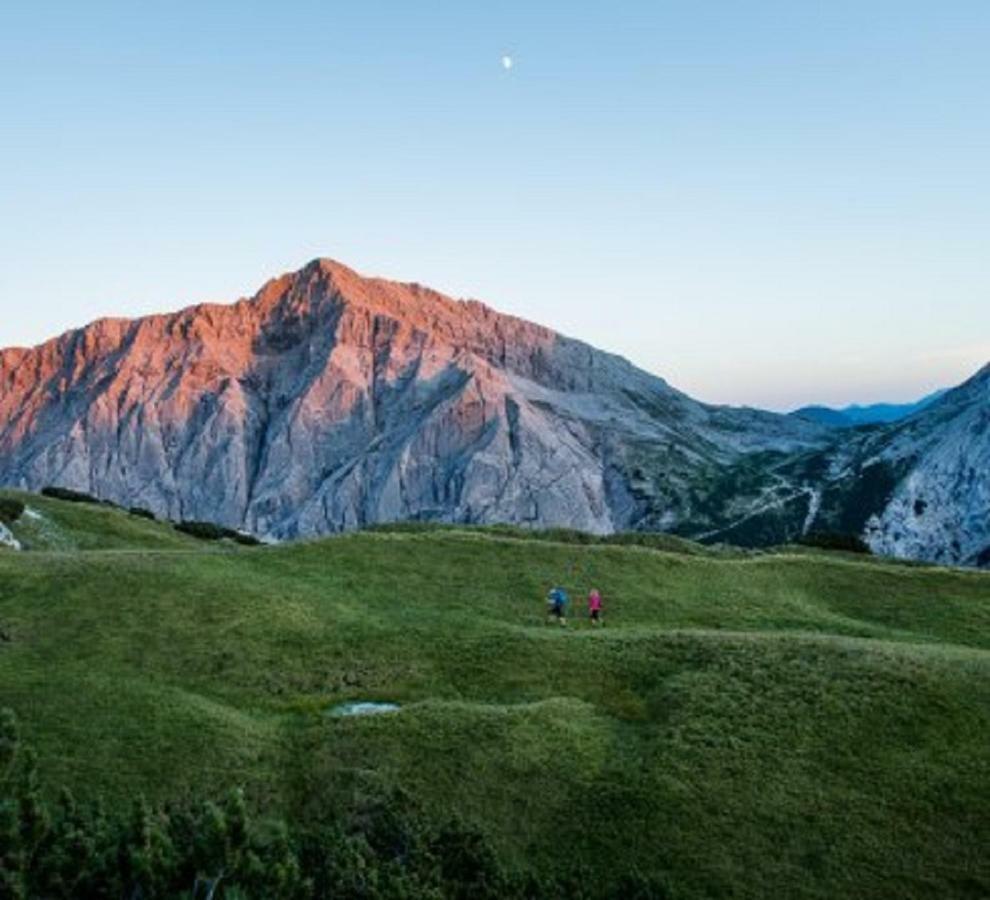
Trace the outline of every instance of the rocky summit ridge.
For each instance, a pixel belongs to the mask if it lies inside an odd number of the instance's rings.
[[[619,357],[473,301],[454,300],[421,285],[366,278],[338,262],[322,259],[267,282],[255,296],[229,305],[201,304],[169,315],[101,320],[33,348],[0,350],[0,484],[35,489],[55,483],[176,519],[203,519],[277,538],[322,534],[395,520],[564,526],[600,533],[629,529],[660,529],[696,537],[753,543],[791,538],[814,526],[819,509],[829,524],[843,524],[843,464],[856,467],[869,446],[898,471],[897,488],[903,491],[901,467],[918,463],[901,430],[916,421],[937,422],[923,444],[949,455],[938,436],[960,406],[968,407],[952,448],[983,420],[952,393],[891,429],[834,429],[795,417],[700,403]],[[931,539],[896,537],[888,518],[910,501],[893,492],[856,527],[885,551],[933,557],[948,538],[944,524]],[[956,488],[944,489],[931,509],[955,508]],[[959,542],[958,562],[973,548]],[[975,403],[987,415],[985,395]]]

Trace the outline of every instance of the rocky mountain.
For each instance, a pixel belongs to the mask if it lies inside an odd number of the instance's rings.
[[[704,406],[623,360],[528,322],[497,314],[479,302],[457,302],[419,285],[366,279],[336,262],[321,260],[266,284],[255,297],[228,306],[206,305],[134,321],[102,320],[30,350],[13,349],[0,353],[0,482],[32,488],[54,483],[149,508],[173,518],[204,518],[278,537],[315,534],[399,519],[567,525],[595,532],[642,526],[674,527],[690,504],[690,487],[699,474],[768,447],[785,453],[822,444],[823,428],[769,413]]]
[[[851,427],[856,424],[841,410],[829,407],[816,405],[801,407],[790,414],[795,417],[833,427]]]
[[[947,392],[942,388],[912,403],[897,404],[893,403],[881,403],[865,405],[855,404],[839,409],[823,406],[807,406],[794,411],[792,415],[822,424],[838,427],[851,427],[870,424],[891,423],[905,418],[932,404]]]
[[[35,348],[0,351],[0,484],[36,489],[54,483],[178,519],[203,519],[277,538],[322,534],[384,521],[417,520],[573,527],[599,533],[628,529],[666,530],[701,539],[757,544],[792,539],[811,528],[827,527],[863,533],[882,551],[952,561],[977,561],[986,532],[972,524],[986,500],[986,390],[964,386],[896,426],[841,431],[793,416],[701,404],[624,360],[474,301],[456,301],[422,286],[363,277],[335,261],[321,260],[269,282],[253,298],[134,320],[101,320]],[[971,519],[953,525],[953,515],[966,508]]]
[[[846,452],[846,456],[888,468],[893,485],[888,503],[869,518],[864,529],[868,540],[876,551],[890,555],[946,562],[990,566],[990,364],[962,385],[944,395],[934,404],[874,436],[866,436]]]
[[[710,517],[716,526],[708,538],[754,544],[780,542],[812,530],[860,535],[879,554],[953,564],[990,566],[990,365],[962,385],[943,394],[908,417],[890,424],[839,430],[826,448],[768,458],[761,467],[752,468],[752,458],[745,458],[719,474],[721,502],[713,505]]]

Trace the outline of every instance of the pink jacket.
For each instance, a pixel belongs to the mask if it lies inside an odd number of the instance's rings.
[[[592,590],[589,594],[588,601],[588,607],[590,611],[601,610],[602,606],[602,601],[600,593],[596,590]]]

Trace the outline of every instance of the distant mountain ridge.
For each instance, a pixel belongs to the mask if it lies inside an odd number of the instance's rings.
[[[714,517],[721,525],[712,536],[724,540],[754,543],[773,543],[810,529],[860,535],[876,552],[892,556],[951,564],[990,566],[990,369],[989,365],[968,380],[912,414],[894,423],[863,428],[832,428],[833,440],[823,449],[767,461],[747,486],[733,493],[730,505],[753,510],[735,520],[718,511]],[[740,481],[731,468],[722,478]]]
[[[34,348],[0,351],[0,484],[33,489],[56,483],[178,519],[205,519],[277,538],[322,534],[396,520],[564,526],[600,533],[631,529],[667,531],[703,540],[761,544],[789,541],[810,530],[828,528],[861,534],[885,552],[953,562],[980,561],[985,531],[968,524],[969,536],[952,527],[952,513],[984,495],[986,475],[932,489],[930,521],[939,509],[939,527],[924,533],[901,526],[905,480],[934,477],[927,466],[942,437],[952,431],[958,455],[982,460],[977,428],[988,408],[983,394],[954,391],[907,419],[865,436],[798,417],[700,403],[620,358],[473,301],[456,301],[420,285],[365,278],[333,260],[318,260],[267,283],[255,296],[229,305],[207,304],[135,320],[101,320]],[[906,423],[926,438],[913,446],[902,436]],[[871,467],[882,458],[884,477]]]
[[[863,405],[855,404],[839,409],[818,405],[806,406],[794,411],[791,415],[822,424],[837,427],[852,427],[860,425],[881,424],[891,423],[907,417],[933,403],[946,393],[948,389],[940,389],[915,402],[902,404],[882,403]]]

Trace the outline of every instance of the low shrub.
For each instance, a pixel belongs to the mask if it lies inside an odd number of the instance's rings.
[[[128,511],[130,515],[136,517],[153,521],[157,520],[155,514],[150,510],[140,507],[130,507]]]
[[[181,521],[174,526],[176,530],[202,540],[220,540],[227,536],[227,529],[210,522],[194,521]]]
[[[201,540],[216,541],[224,539],[228,539],[245,546],[256,546],[261,544],[260,540],[255,536],[209,522],[199,521],[183,521],[175,525],[176,530]]]
[[[0,522],[9,525],[15,523],[23,514],[25,510],[24,503],[13,498],[8,498],[0,497]]]
[[[799,539],[798,543],[802,545],[822,549],[870,555],[872,551],[863,539],[856,535],[843,533],[823,532],[811,532]]]
[[[92,504],[99,505],[102,501],[92,495],[66,488],[51,486],[46,486],[41,492],[42,496],[67,502]]]

